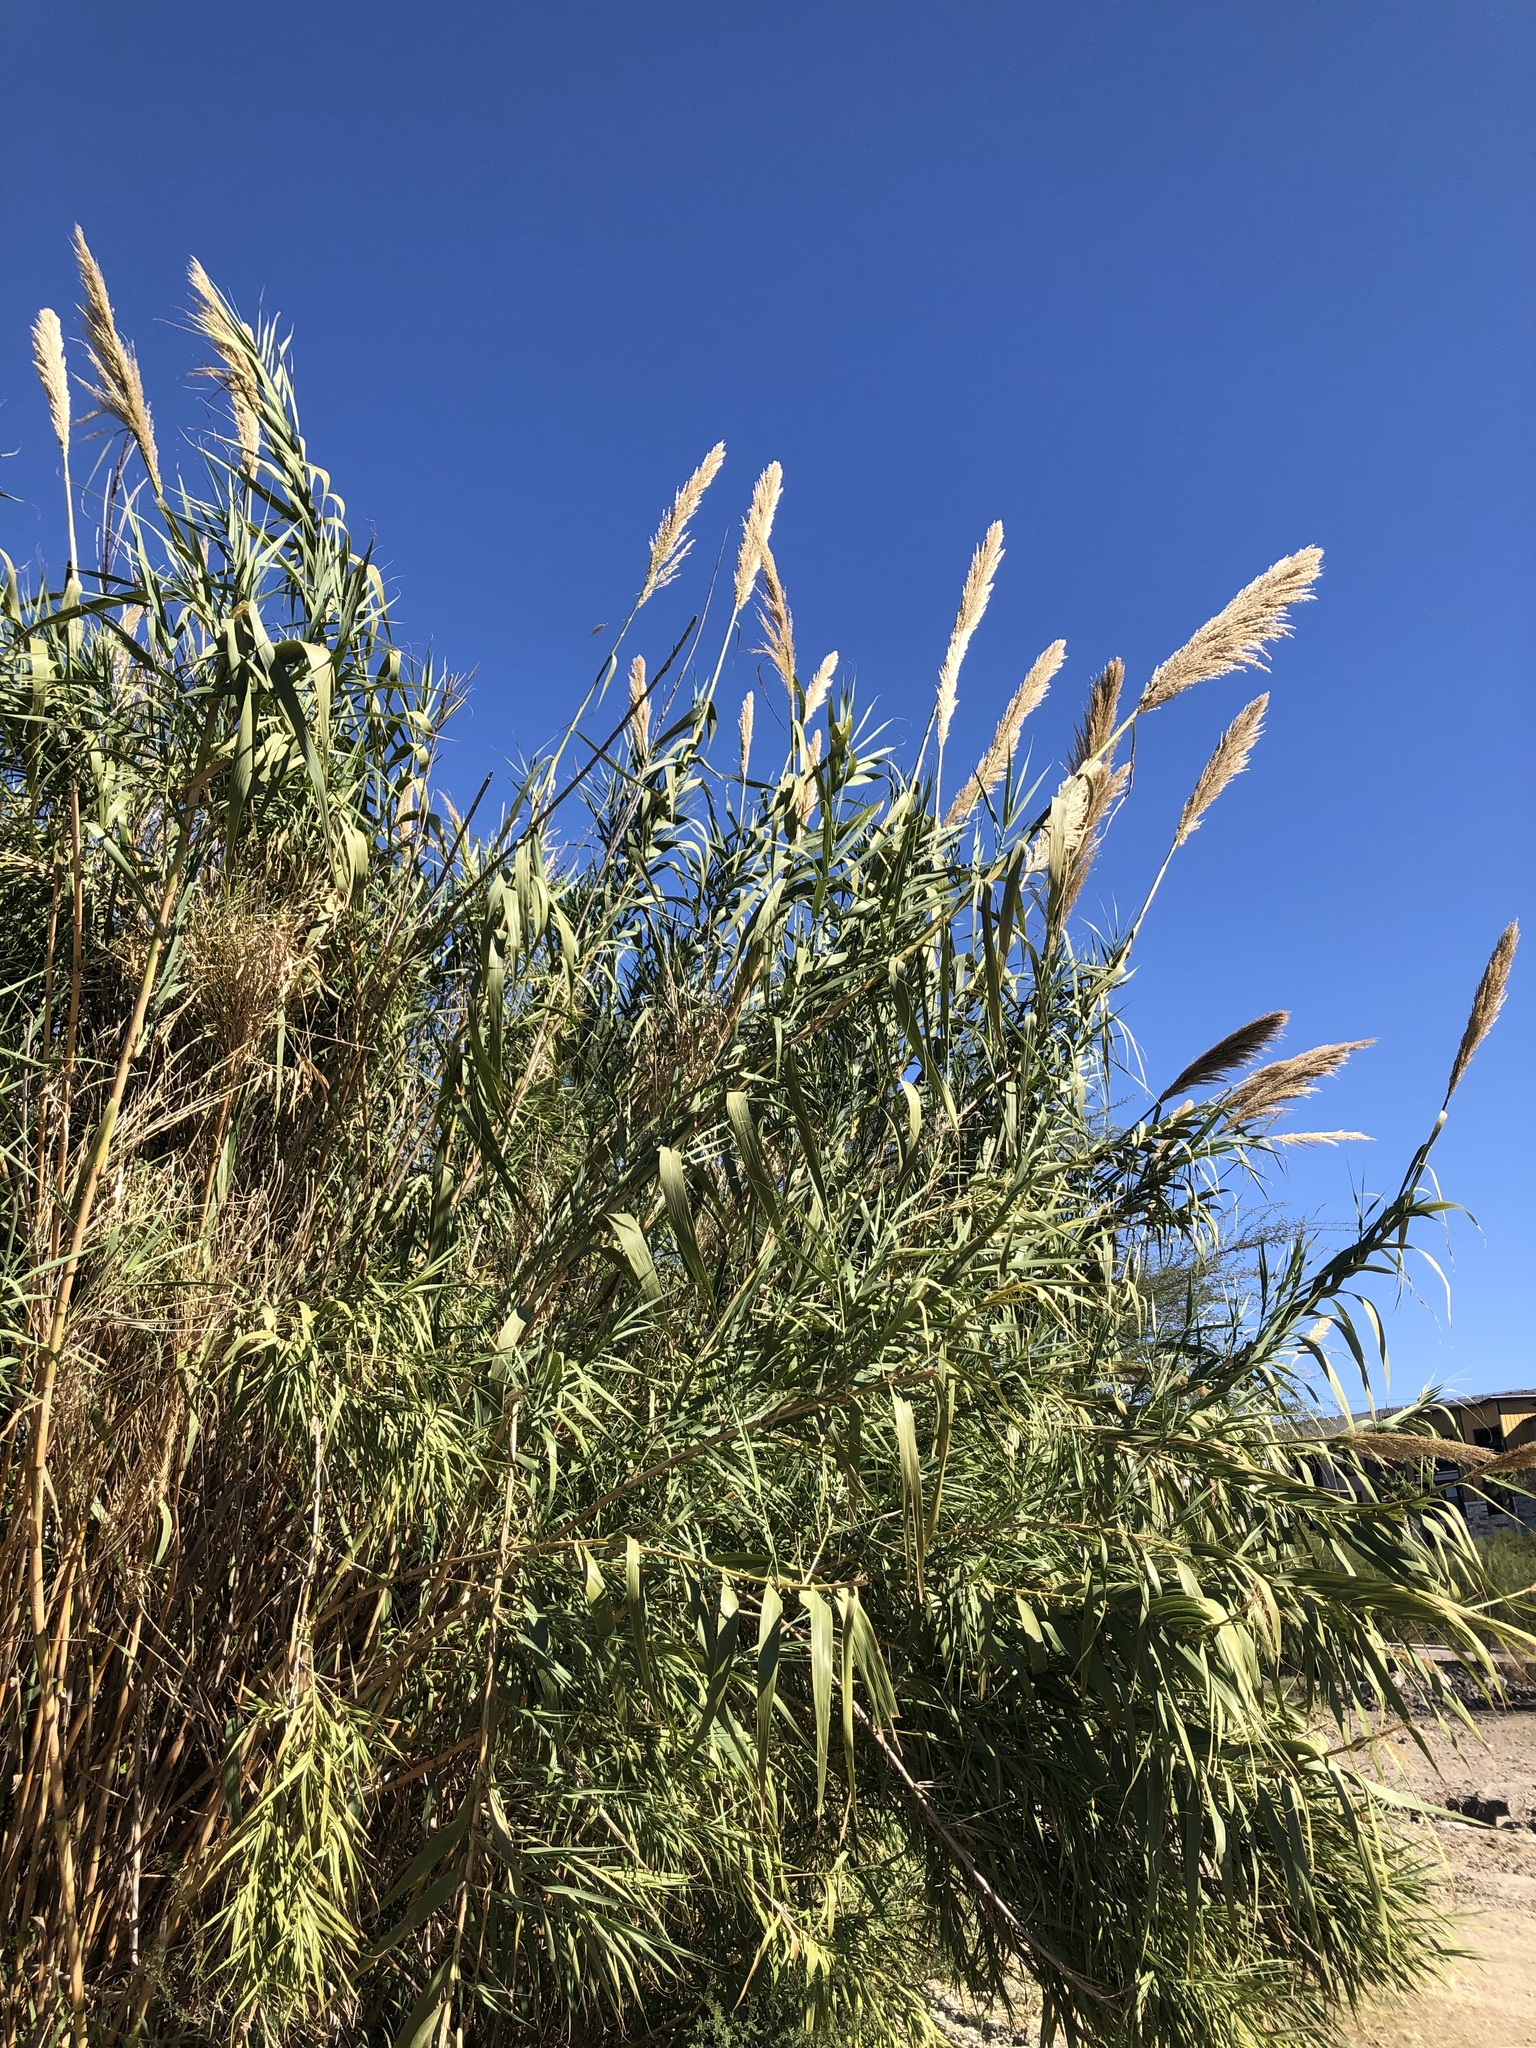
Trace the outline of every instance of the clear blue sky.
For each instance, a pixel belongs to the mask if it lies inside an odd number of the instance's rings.
[[[163,423],[197,417],[174,313],[193,252],[236,299],[292,318],[309,438],[399,585],[407,631],[477,678],[449,773],[456,787],[549,735],[592,658],[591,626],[620,615],[661,503],[716,437],[731,451],[700,532],[717,542],[770,456],[788,473],[776,540],[805,650],[833,648],[895,720],[922,724],[968,554],[991,518],[1005,521],[1009,557],[964,674],[952,759],[971,756],[1033,653],[1063,633],[1070,661],[1032,735],[1038,759],[1063,745],[1085,680],[1113,652],[1140,678],[1258,569],[1307,541],[1328,550],[1322,593],[1275,664],[1270,732],[1255,763],[1180,858],[1151,926],[1129,1016],[1159,1077],[1259,1010],[1292,1007],[1290,1049],[1355,1035],[1379,1039],[1319,1104],[1321,1122],[1370,1130],[1380,1142],[1297,1164],[1292,1196],[1322,1218],[1347,1215],[1354,1183],[1380,1187],[1433,1115],[1478,973],[1503,922],[1533,909],[1533,559],[1536,459],[1536,13],[1527,0],[896,0],[519,4],[53,2],[7,8],[7,250],[0,300],[0,482],[26,502],[0,508],[2,544],[19,557],[59,547],[45,423],[26,358],[35,307],[75,304],[66,238],[79,218],[104,265]],[[1464,1085],[1438,1159],[1445,1185],[1481,1222],[1454,1229],[1455,1321],[1412,1307],[1394,1317],[1394,1393],[1431,1377],[1467,1387],[1536,1383],[1528,1307],[1533,1253],[1533,930],[1505,1018]],[[1195,691],[1147,725],[1134,798],[1096,877],[1099,904],[1135,901],[1214,733],[1252,691],[1238,678]]]

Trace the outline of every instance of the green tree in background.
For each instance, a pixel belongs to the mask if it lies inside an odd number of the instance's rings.
[[[452,685],[393,641],[386,588],[303,441],[277,332],[247,327],[195,266],[194,309],[234,426],[204,439],[200,493],[164,472],[138,368],[84,241],[86,380],[116,437],[79,494],[62,328],[43,314],[35,349],[65,467],[69,564],[57,584],[6,574],[0,630],[0,1453],[4,1474],[0,1943],[4,2041],[502,2043],[767,2039],[789,2013],[838,2043],[923,2041],[930,1977],[996,1995],[1024,1974],[1059,2036],[1127,2048],[1321,2040],[1357,1996],[1414,1978],[1441,1948],[1429,1881],[1374,1781],[1363,1731],[1454,1695],[1416,1645],[1435,1637],[1492,1686],[1479,1558],[1414,1454],[1428,1420],[1398,1417],[1409,1478],[1375,1483],[1391,1439],[1307,1434],[1304,1390],[1330,1346],[1366,1357],[1360,1277],[1399,1270],[1413,1225],[1441,1210],[1421,1147],[1399,1187],[1331,1254],[1296,1233],[1233,1256],[1280,1143],[1272,1125],[1352,1048],[1261,1061],[1284,1016],[1241,1028],[1152,1099],[1118,1014],[1137,922],[1102,940],[1072,920],[1099,838],[1128,791],[1131,734],[1182,690],[1261,661],[1320,565],[1308,549],[1265,573],[1133,693],[1114,662],[1092,683],[1071,761],[1038,797],[1015,773],[1021,728],[1063,660],[1059,643],[1035,662],[968,780],[944,758],[962,663],[1002,554],[996,527],[976,553],[917,763],[886,751],[829,658],[805,676],[771,546],[779,472],[758,481],[724,620],[633,656],[648,600],[682,571],[716,449],[665,512],[634,607],[570,733],[506,795],[459,818],[433,781]],[[736,734],[715,735],[721,668],[757,627],[789,744],[768,763],[749,694]],[[1179,821],[1186,840],[1259,737],[1263,697],[1228,726]],[[1503,997],[1512,930],[1479,991],[1453,1088]]]

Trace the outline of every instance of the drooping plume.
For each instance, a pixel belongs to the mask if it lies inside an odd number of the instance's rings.
[[[793,711],[796,668],[792,618],[773,555],[765,537],[759,549],[759,568],[764,582],[760,612],[765,639],[758,652],[766,655],[784,683]]]
[[[1288,1011],[1278,1010],[1253,1020],[1224,1037],[1181,1071],[1157,1099],[1160,1104],[1186,1091],[1204,1087],[1251,1062],[1282,1032],[1289,1019]]]
[[[1252,750],[1263,730],[1263,720],[1269,699],[1266,692],[1247,705],[1222,734],[1183,808],[1175,838],[1175,845],[1183,845],[1198,827],[1204,814],[1233,779],[1245,769]]]
[[[1449,1101],[1479,1047],[1492,1028],[1505,1002],[1508,981],[1519,940],[1519,922],[1511,922],[1500,936],[1479,984],[1448,1083],[1445,1100]]]
[[[1231,1090],[1225,1099],[1227,1114],[1235,1121],[1247,1121],[1277,1111],[1292,1102],[1316,1093],[1315,1083],[1336,1073],[1353,1053],[1375,1042],[1370,1039],[1319,1046],[1292,1058],[1265,1065]]]
[[[940,749],[946,743],[957,701],[959,672],[971,639],[986,611],[995,578],[1004,550],[1002,522],[993,522],[974,553],[940,673],[936,703],[937,730]]]
[[[652,538],[647,573],[636,604],[642,604],[673,580],[692,545],[687,529],[705,493],[724,461],[725,446],[722,440],[711,449],[690,477],[678,490]]]
[[[1239,592],[1222,611],[1206,623],[1186,644],[1154,671],[1137,706],[1139,712],[1155,709],[1195,685],[1238,669],[1267,667],[1265,649],[1269,644],[1290,634],[1289,607],[1313,598],[1313,586],[1321,572],[1322,550],[1313,545],[1281,560]]]
[[[219,358],[219,367],[205,372],[223,384],[231,404],[241,455],[242,470],[247,478],[253,477],[260,447],[260,389],[254,363],[255,344],[250,329],[240,322],[195,257],[189,265],[189,278],[195,296],[194,321]]]
[[[77,225],[74,240],[76,258],[87,300],[82,310],[86,320],[89,358],[97,381],[90,388],[101,413],[116,420],[132,435],[158,500],[164,496],[152,421],[133,349],[119,336],[102,272]]]

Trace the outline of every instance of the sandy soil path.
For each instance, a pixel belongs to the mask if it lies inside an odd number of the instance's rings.
[[[1460,1923],[1460,1943],[1471,1954],[1444,1981],[1372,2012],[1347,2033],[1351,2048],[1536,2048],[1536,1826],[1536,1710],[1474,1715],[1477,1732],[1454,1741],[1427,1729],[1428,1761],[1406,1736],[1393,1739],[1391,1753],[1399,1783],[1438,1805],[1469,1799],[1506,1804],[1509,1822],[1491,1828],[1424,1822],[1425,1834],[1443,1859],[1447,1887]],[[998,2013],[970,2011],[962,1997],[936,1998],[936,2018],[956,2048],[1034,2048],[1040,2037],[1024,2012],[1011,2024]]]
[[[1426,1798],[1445,1803],[1468,1798],[1508,1804],[1510,1823],[1493,1830],[1429,1823],[1443,1857],[1461,1921],[1461,1942],[1476,1955],[1455,1968],[1449,1981],[1382,2008],[1358,2027],[1351,2038],[1361,2048],[1536,2048],[1536,1834],[1529,1823],[1536,1819],[1536,1711],[1475,1715],[1480,1740],[1465,1735],[1454,1745],[1432,1730],[1427,1735],[1439,1775],[1403,1736],[1392,1745],[1406,1784]]]

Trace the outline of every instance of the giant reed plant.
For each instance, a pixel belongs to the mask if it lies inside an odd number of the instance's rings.
[[[461,819],[433,783],[450,686],[394,642],[385,585],[304,443],[276,330],[247,327],[196,268],[193,303],[235,431],[203,436],[195,486],[163,464],[137,365],[82,241],[90,386],[116,441],[77,502],[62,327],[44,314],[35,339],[69,495],[64,577],[6,575],[0,619],[0,1255],[4,1510],[0,1933],[5,2041],[686,2042],[695,2014],[772,1991],[838,2042],[922,2040],[925,1975],[996,1993],[1025,1974],[1068,2039],[1177,2047],[1325,2038],[1340,2009],[1425,1967],[1441,1940],[1423,1873],[1371,1775],[1369,1731],[1453,1695],[1414,1645],[1434,1635],[1491,1686],[1477,1556],[1427,1482],[1373,1480],[1368,1439],[1321,1441],[1296,1425],[1313,1359],[1362,1346],[1361,1276],[1398,1271],[1414,1225],[1438,1212],[1426,1145],[1342,1249],[1291,1238],[1233,1258],[1280,1114],[1344,1058],[1334,1046],[1253,1068],[1283,1017],[1238,1030],[1153,1100],[1128,1071],[1119,1008],[1135,928],[1106,942],[1074,929],[1073,904],[1127,779],[1128,737],[1176,693],[1261,660],[1317,574],[1312,550],[1277,564],[1158,670],[1126,711],[1118,663],[1094,681],[1066,777],[1038,807],[1015,773],[1020,729],[1062,663],[1059,643],[1033,666],[969,780],[885,753],[827,658],[804,680],[772,544],[777,467],[753,493],[724,629],[633,650],[647,600],[681,571],[716,449],[666,512],[629,619],[566,740]],[[751,694],[726,761],[713,746],[721,669],[758,622],[789,744],[765,765]],[[1002,556],[994,529],[967,579],[930,735],[942,760],[964,655]],[[1226,731],[1179,825],[1185,840],[1258,737],[1262,700]],[[1499,1004],[1509,946],[1481,992],[1456,1078]]]

